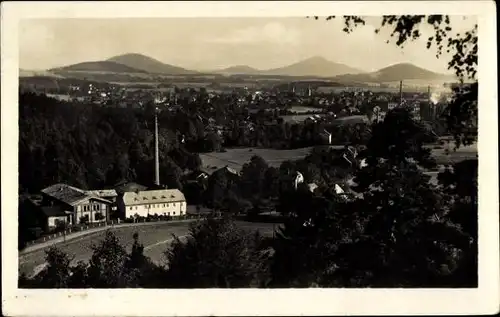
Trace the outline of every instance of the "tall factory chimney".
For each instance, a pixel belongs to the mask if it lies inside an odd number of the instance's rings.
[[[159,150],[158,131],[158,120],[157,116],[158,112],[158,108],[156,106],[155,111],[155,185],[159,186],[160,185],[159,168]]]
[[[431,93],[430,84],[428,87],[428,92],[427,90],[428,96],[428,105],[429,117],[433,119],[434,117],[434,105],[431,98]]]
[[[403,104],[403,92],[402,88],[403,86],[403,82],[401,79],[400,84],[400,89],[399,87],[400,96],[400,108]]]

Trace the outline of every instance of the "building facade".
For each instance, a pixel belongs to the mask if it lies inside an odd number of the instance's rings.
[[[159,190],[148,190],[142,191],[126,192],[117,198],[117,205],[120,215],[125,218],[144,217],[152,215],[160,215],[176,217],[186,215],[186,200],[184,195],[179,189],[161,189]]]
[[[113,203],[110,201],[100,197],[91,194],[81,189],[64,184],[56,184],[42,190],[42,200],[39,205],[42,207],[53,207],[57,206],[66,216],[66,220],[68,224],[73,225],[83,223],[89,223],[104,222],[109,220],[109,214]],[[63,213],[58,214],[58,220],[61,221]]]

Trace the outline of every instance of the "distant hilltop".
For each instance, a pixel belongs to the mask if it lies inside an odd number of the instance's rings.
[[[168,64],[142,54],[134,53],[130,53],[112,57],[104,61],[85,62],[47,70],[52,74],[61,75],[66,77],[68,73],[74,72],[94,74],[99,73],[132,74],[159,75],[199,75],[203,74],[267,76],[279,76],[325,78],[329,78],[339,82],[390,82],[404,80],[454,80],[454,76],[433,72],[409,63],[402,63],[391,65],[374,72],[367,72],[360,69],[343,64],[330,61],[322,57],[316,56],[285,66],[273,69],[261,70],[245,65],[237,65],[218,70],[213,70],[209,72],[202,72],[188,69]],[[26,70],[22,74],[26,76]]]
[[[338,76],[338,79],[343,81],[362,82],[391,82],[405,80],[426,80],[430,81],[435,80],[448,80],[453,79],[454,76],[433,72],[409,63],[400,63],[386,67],[374,72],[355,74],[353,74]]]
[[[289,65],[273,69],[263,70],[256,69],[246,65],[239,65],[226,68],[214,72],[222,74],[247,75],[252,75],[256,74],[261,75],[267,75],[303,77],[309,76],[320,77],[332,77],[343,74],[356,74],[364,71],[342,64],[332,62],[322,57],[316,56]]]
[[[249,75],[258,74],[262,72],[261,70],[245,65],[235,65],[237,66],[232,66],[224,69],[218,70],[213,71],[214,73],[232,75]]]
[[[133,53],[129,53],[131,54],[126,54],[112,57],[107,60],[108,61],[119,63],[135,69],[138,69],[145,72],[154,74],[177,75],[191,74],[195,74],[198,72],[189,70],[179,67],[163,63],[153,58],[141,54]]]
[[[51,69],[48,71],[52,72],[77,71],[84,72],[82,71],[95,72],[103,72],[126,73],[146,73],[146,71],[127,66],[123,64],[110,61],[95,61],[93,62],[84,62],[63,67]]]
[[[322,57],[315,56],[290,65],[265,71],[264,74],[270,75],[293,76],[306,76],[329,77],[333,77],[344,74],[356,74],[361,73],[364,71],[343,64],[332,62]]]

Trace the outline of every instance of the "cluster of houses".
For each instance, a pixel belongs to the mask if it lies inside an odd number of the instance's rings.
[[[159,215],[169,216],[175,218],[186,214],[186,200],[183,193],[177,189],[159,189],[149,190],[145,187],[134,183],[123,184],[114,189],[92,190],[85,190],[65,184],[58,183],[41,190],[40,195],[33,196],[28,199],[27,212],[31,212],[44,230],[48,231],[61,226],[67,226],[105,222],[112,220],[123,220],[131,218],[144,217]]]

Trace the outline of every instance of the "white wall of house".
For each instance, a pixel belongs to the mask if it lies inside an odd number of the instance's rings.
[[[80,218],[83,217],[88,216],[88,223],[105,222],[108,218],[109,206],[101,201],[90,199],[81,203],[75,207],[75,211],[76,217],[75,222],[76,224],[80,223]],[[102,219],[98,220],[96,218],[96,214],[100,214],[99,213],[103,216]]]
[[[118,205],[124,210],[125,219],[126,218],[132,217],[137,214],[139,216],[146,217],[149,215],[155,215],[153,214],[172,216],[172,217],[181,216],[186,214],[186,204],[185,200],[180,202],[157,203],[153,204],[146,204],[126,205],[122,203]]]

